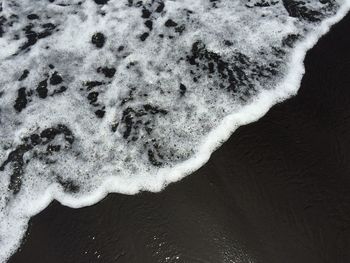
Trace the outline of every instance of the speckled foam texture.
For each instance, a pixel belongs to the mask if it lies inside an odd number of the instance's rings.
[[[95,203],[109,192],[132,194],[142,190],[159,191],[167,184],[180,179],[206,162],[211,154],[238,126],[257,120],[274,104],[296,93],[304,70],[302,62],[306,52],[329,27],[341,19],[349,9],[349,0],[158,0],[0,0],[0,261],[4,262],[18,247],[26,229],[29,218],[44,208],[54,198],[71,207],[78,207]]]

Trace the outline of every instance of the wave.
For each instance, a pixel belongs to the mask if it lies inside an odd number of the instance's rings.
[[[0,261],[5,262],[18,247],[24,235],[30,218],[42,210],[54,199],[65,205],[75,208],[94,204],[111,192],[134,194],[140,191],[160,191],[168,184],[179,180],[207,162],[211,153],[227,139],[237,127],[258,120],[275,104],[296,94],[304,71],[303,61],[306,53],[331,26],[341,20],[350,8],[350,0],[297,1],[293,0],[180,0],[176,1],[53,0],[48,2],[31,0],[0,0],[0,249]]]

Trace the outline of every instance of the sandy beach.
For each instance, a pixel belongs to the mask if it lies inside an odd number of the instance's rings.
[[[350,74],[350,14],[339,23],[308,53],[305,63],[306,73],[297,96],[273,107],[261,120],[238,129],[225,144],[214,153],[206,165],[180,182],[172,184],[160,193],[143,193],[132,196],[111,194],[96,205],[80,209],[71,209],[54,202],[42,212],[31,219],[29,229],[21,247],[9,262],[14,263],[44,262],[57,263],[112,262],[140,263],[165,262],[225,262],[246,263],[250,262],[273,263],[350,263]]]

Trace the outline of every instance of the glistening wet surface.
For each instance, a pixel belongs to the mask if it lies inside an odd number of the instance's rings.
[[[73,263],[78,262],[215,262],[310,263],[346,263],[350,261],[350,166],[350,139],[349,135],[350,123],[350,79],[349,75],[350,15],[335,26],[309,53],[306,59],[306,74],[297,96],[273,107],[260,121],[239,128],[225,144],[214,153],[210,161],[202,168],[182,181],[171,185],[159,193],[143,193],[133,196],[113,194],[94,206],[78,209],[64,207],[55,202],[31,220],[29,231],[21,250],[14,255],[10,261],[14,263],[31,262]]]

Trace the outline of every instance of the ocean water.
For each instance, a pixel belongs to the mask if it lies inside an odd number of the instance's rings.
[[[5,262],[18,247],[25,233],[30,217],[41,211],[54,199],[69,207],[79,207],[94,204],[110,192],[134,194],[140,191],[159,191],[172,182],[177,181],[197,169],[209,159],[211,153],[227,139],[237,127],[257,120],[266,113],[271,106],[296,94],[304,71],[303,62],[305,54],[330,27],[344,17],[350,7],[350,0],[180,0],[176,1],[92,0],[0,0],[0,262]]]

